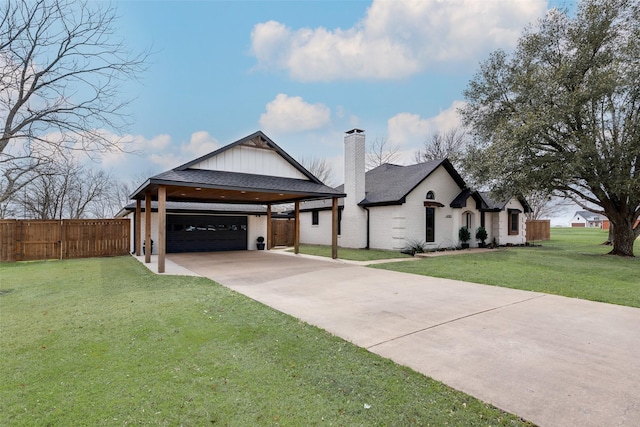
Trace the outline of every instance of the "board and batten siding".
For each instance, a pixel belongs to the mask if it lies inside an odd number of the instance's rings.
[[[286,160],[280,156],[277,152],[265,149],[243,146],[239,145],[202,161],[191,166],[192,169],[214,170],[264,175],[307,180],[308,178]]]

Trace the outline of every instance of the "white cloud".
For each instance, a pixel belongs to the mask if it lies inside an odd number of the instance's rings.
[[[297,96],[291,97],[285,94],[278,94],[275,99],[266,105],[266,112],[261,115],[259,121],[260,125],[267,131],[280,132],[298,132],[312,130],[322,128],[330,123],[330,109],[323,104],[310,104],[304,101],[303,98]]]
[[[252,50],[259,68],[285,70],[297,81],[326,81],[342,79],[391,79],[407,77],[434,66],[448,65],[474,64],[488,52],[497,48],[512,49],[525,25],[542,16],[547,6],[547,0],[508,1],[504,0],[452,0],[448,1],[424,0],[408,0],[400,1],[374,0],[363,19],[349,29],[303,28],[295,30],[273,20],[255,25],[252,31]]]
[[[219,147],[218,140],[205,131],[198,131],[193,133],[188,141],[180,144],[174,143],[172,136],[168,134],[159,134],[149,138],[142,135],[128,135],[120,136],[105,130],[99,130],[104,137],[113,142],[117,142],[123,149],[122,151],[116,150],[100,154],[97,160],[105,170],[112,170],[120,177],[135,176],[143,172],[168,170],[186,162],[213,151]]]
[[[457,109],[463,106],[465,102],[459,101],[454,101],[451,106],[434,117],[426,118],[422,118],[417,114],[413,114],[404,112],[396,115],[388,120],[388,129],[389,141],[394,144],[403,145],[413,145],[417,146],[423,143],[426,137],[435,132],[445,132],[455,127],[461,126],[460,118],[457,113]]]
[[[216,150],[220,146],[219,142],[206,131],[199,131],[192,134],[188,144],[183,144],[182,149],[183,153],[192,156],[188,160],[202,156]]]

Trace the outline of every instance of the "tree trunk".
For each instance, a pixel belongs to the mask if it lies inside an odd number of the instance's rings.
[[[609,221],[608,237],[606,241],[601,244],[611,246],[613,245],[614,237],[614,227],[612,223],[610,222]]]
[[[610,226],[613,225],[613,249],[608,253],[611,255],[626,256],[633,257],[634,255],[633,251],[634,247],[634,243],[637,236],[633,228],[634,217],[631,222],[624,219],[626,218],[619,218],[623,224],[614,223],[614,219],[610,218]]]

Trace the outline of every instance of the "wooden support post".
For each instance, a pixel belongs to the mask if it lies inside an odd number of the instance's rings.
[[[59,247],[60,245],[59,259],[62,260],[63,258],[63,248],[65,241],[65,235],[64,222],[61,218],[60,223],[60,228],[59,232],[60,234]]]
[[[145,196],[145,263],[151,263],[151,250],[152,252],[151,243],[151,193],[146,191]]]
[[[273,247],[272,234],[272,230],[271,215],[272,213],[271,208],[271,204],[267,205],[267,224],[266,249],[269,250]]]
[[[135,251],[136,256],[140,256],[141,252],[141,228],[140,230],[141,224],[141,200],[136,198],[136,208],[134,226]]]
[[[294,237],[294,253],[297,254],[299,253],[300,228],[300,212],[299,201],[295,201],[295,216],[294,220],[295,224],[294,230],[295,228]]]
[[[162,185],[159,185],[158,190],[158,273],[164,273],[165,271],[166,238],[166,186]]]
[[[337,246],[338,240],[338,198],[333,197],[332,202],[332,258],[335,259],[338,257],[338,244]]]

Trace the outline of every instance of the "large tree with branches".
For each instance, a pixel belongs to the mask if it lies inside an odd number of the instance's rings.
[[[115,34],[116,20],[115,10],[107,4],[68,0],[53,0],[19,1],[9,0],[0,5],[0,169],[2,173],[0,184],[0,202],[7,200],[42,170],[46,170],[51,159],[69,157],[69,150],[80,150],[90,154],[122,149],[122,141],[112,136],[119,134],[128,122],[124,109],[128,102],[122,98],[123,83],[137,76],[144,69],[147,53],[131,53]]]
[[[394,163],[400,160],[399,150],[398,146],[390,142],[386,136],[378,136],[368,148],[366,155],[365,164],[367,170],[373,169],[386,163]]]
[[[466,106],[461,109],[464,123],[474,131],[477,145],[468,152],[465,167],[478,181],[489,185],[498,192],[523,194],[536,190],[553,192],[571,199],[587,210],[606,215],[613,227],[613,248],[611,254],[633,257],[634,242],[640,231],[634,224],[640,215],[640,3],[632,0],[584,0],[579,5],[575,19],[563,12],[553,9],[534,26],[525,30],[515,51],[509,55],[502,51],[494,52],[483,64],[465,91]]]
[[[417,150],[414,154],[414,160],[418,163],[447,158],[452,162],[457,169],[461,169],[460,165],[461,161],[464,157],[467,143],[467,136],[464,130],[458,126],[442,132],[435,132],[425,139],[422,148]]]

